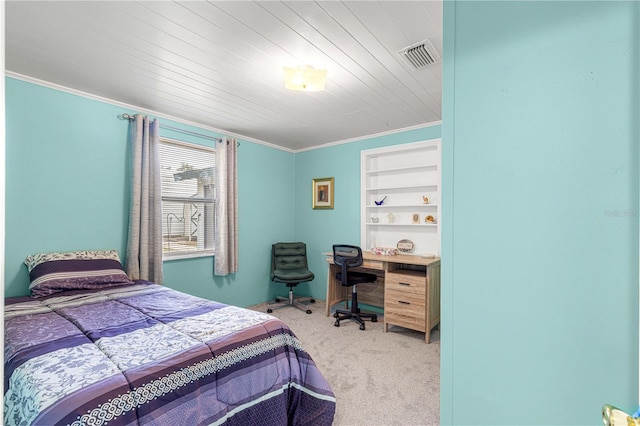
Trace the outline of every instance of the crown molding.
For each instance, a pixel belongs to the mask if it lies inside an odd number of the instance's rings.
[[[294,150],[261,140],[198,123],[129,104],[76,89],[6,70],[4,76],[45,87],[116,106],[170,120],[190,126],[237,138],[283,151],[293,153],[297,153],[330,147],[355,142],[404,132],[418,129],[441,125],[442,121],[431,122],[389,131],[372,134],[349,139],[336,141],[311,147]]]
[[[191,126],[221,134],[237,138],[276,149],[294,153],[294,150],[280,146],[264,141],[243,135],[216,128],[158,112],[93,94],[76,89],[24,75],[7,70],[4,74],[8,77],[49,88],[82,97],[113,105],[151,115],[160,118],[171,120],[175,122]]]
[[[312,147],[300,149],[293,151],[296,153],[308,151],[330,147],[374,138],[379,137],[400,133],[413,130],[425,128],[436,126],[442,124],[441,120],[433,122],[426,123],[394,130],[367,135],[349,139],[332,142],[325,144],[319,145]]]

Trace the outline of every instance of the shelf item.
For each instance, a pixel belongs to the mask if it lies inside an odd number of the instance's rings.
[[[441,152],[441,139],[425,141],[361,151],[361,247],[365,250],[369,250],[373,247],[395,247],[400,240],[409,239],[415,243],[414,253],[418,255],[430,253],[439,256],[440,248]]]
[[[376,254],[374,255],[394,256],[398,254],[398,249],[394,248],[380,247],[375,247],[371,248],[371,253]]]
[[[405,239],[398,241],[397,248],[398,250],[404,253],[412,253],[415,247],[414,243],[411,240]]]
[[[387,196],[383,196],[385,197],[380,200],[381,201],[375,201],[374,199],[374,205],[378,206],[382,206],[384,203],[384,202],[387,198]]]

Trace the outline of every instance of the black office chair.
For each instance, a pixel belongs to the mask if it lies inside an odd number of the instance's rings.
[[[351,245],[333,245],[333,260],[334,264],[341,267],[341,271],[336,273],[336,279],[341,282],[342,286],[352,286],[351,301],[351,306],[349,310],[343,309],[336,309],[333,317],[337,319],[334,324],[336,327],[340,327],[340,321],[347,319],[355,319],[360,325],[360,330],[365,330],[365,326],[364,319],[371,319],[372,322],[377,322],[377,315],[373,313],[369,313],[361,312],[358,306],[357,293],[356,288],[357,284],[374,282],[378,279],[376,275],[362,272],[350,271],[350,268],[360,267],[363,263],[362,251],[360,247]]]
[[[273,301],[269,302],[267,312],[272,313],[274,309],[280,308],[286,306],[293,306],[304,311],[308,314],[312,313],[303,302],[307,298],[309,303],[315,303],[314,299],[307,297],[299,297],[294,295],[293,288],[300,283],[310,281],[314,279],[314,274],[308,268],[306,249],[306,244],[301,242],[280,242],[272,245],[271,258],[271,280],[274,282],[285,283],[289,289],[288,297],[277,296]]]

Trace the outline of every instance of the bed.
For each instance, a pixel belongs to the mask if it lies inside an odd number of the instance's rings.
[[[199,298],[148,282],[129,280],[115,261],[99,269],[93,253],[86,259],[66,259],[45,256],[29,263],[32,296],[9,298],[5,300],[5,424],[134,425],[234,425],[331,425],[335,410],[335,398],[328,383],[289,327],[271,315]],[[61,265],[72,265],[73,271],[60,272]]]

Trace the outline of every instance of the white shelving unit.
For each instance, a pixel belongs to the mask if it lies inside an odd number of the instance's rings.
[[[414,242],[414,251],[408,254],[440,256],[441,139],[430,140],[376,149],[361,151],[361,246],[363,250],[369,250],[374,247],[396,248],[399,241],[406,239]],[[434,222],[425,221],[428,216],[432,217]],[[428,203],[424,202],[423,197],[428,197]],[[377,205],[382,199],[385,199],[381,205]]]

